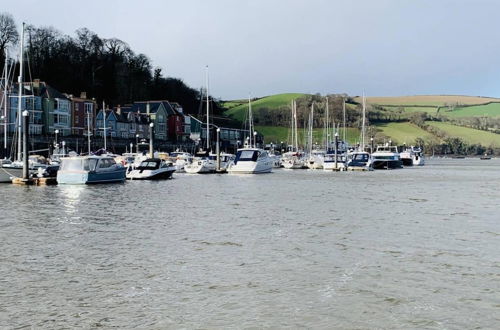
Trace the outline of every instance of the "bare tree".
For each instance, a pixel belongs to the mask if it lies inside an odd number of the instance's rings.
[[[5,49],[9,43],[13,45],[17,43],[18,38],[18,34],[16,26],[13,18],[11,14],[7,13],[0,13],[0,63],[4,63],[5,59]]]

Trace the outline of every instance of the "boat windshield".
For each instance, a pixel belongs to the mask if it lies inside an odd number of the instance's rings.
[[[259,155],[259,151],[255,150],[239,150],[237,153],[236,157],[235,162],[242,161],[255,161],[258,159]]]
[[[141,162],[138,168],[141,169],[157,169],[159,164],[159,162],[151,161],[145,161]]]
[[[82,166],[82,159],[63,159],[61,163],[61,168],[59,168],[63,171],[80,171],[84,169]]]
[[[396,158],[396,157],[391,155],[389,156],[375,156],[375,159],[380,160],[392,160]]]
[[[358,161],[367,162],[369,159],[369,155],[367,154],[354,154],[352,159],[356,161]]]

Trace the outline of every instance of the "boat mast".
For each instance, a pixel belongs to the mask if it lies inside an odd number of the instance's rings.
[[[365,145],[365,119],[366,105],[364,92],[363,91],[363,96],[362,101],[363,99],[362,114],[362,127],[361,146],[361,150],[359,151],[364,151]]]
[[[4,77],[4,90],[3,94],[4,100],[4,116],[3,114],[4,120],[4,152],[6,152],[7,148],[7,93],[8,85],[7,87],[8,75],[7,73],[8,69],[8,57],[7,48],[5,48],[5,56]]]
[[[107,151],[107,147],[106,132],[106,116],[105,103],[103,99],[103,105],[102,103],[103,109],[103,124],[104,142],[104,151],[108,152]]]
[[[298,145],[298,133],[297,116],[297,111],[296,102],[294,99],[293,105],[294,103],[293,111],[294,111],[293,115],[294,119],[294,123],[295,137],[295,141],[296,151],[298,151],[299,150]]]
[[[345,102],[345,98],[343,98],[343,138],[344,144],[346,141],[346,115]]]
[[[294,145],[295,141],[294,134],[294,100],[292,100],[291,103],[291,150],[289,150],[293,152],[294,150]],[[287,150],[288,152],[288,148],[287,147]]]
[[[19,89],[18,94],[18,115],[17,113],[18,119],[18,141],[17,160],[21,162],[22,156],[22,136],[21,132],[22,128],[22,107],[21,103],[22,99],[22,93],[23,85],[22,87],[23,79],[23,62],[24,40],[24,30],[25,24],[23,21],[22,26],[21,36],[20,51],[20,66],[18,80]]]
[[[207,104],[206,111],[207,112],[206,116],[207,120],[206,125],[207,137],[206,142],[206,146],[207,152],[210,148],[210,134],[209,127],[209,83],[208,68],[208,64],[206,67],[206,100]]]
[[[250,93],[248,98],[249,106],[249,111],[248,115],[249,125],[249,139],[250,147],[253,147],[255,143],[255,142],[253,139],[253,121],[251,103],[251,98]]]
[[[91,112],[87,111],[87,127],[88,143],[88,154],[90,157],[91,148],[90,141],[91,143],[90,136],[90,113]]]
[[[310,120],[309,127],[309,153],[311,156],[312,152],[313,136],[313,129],[314,111],[314,103],[312,103],[311,106]]]
[[[326,117],[325,122],[326,138],[325,149],[326,153],[328,153],[329,147],[329,107],[328,96],[326,96]]]

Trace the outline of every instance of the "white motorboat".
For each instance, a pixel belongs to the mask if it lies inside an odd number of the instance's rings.
[[[164,160],[159,158],[149,158],[142,161],[138,166],[130,167],[127,169],[126,178],[132,180],[152,180],[167,179],[171,177],[176,170],[175,166],[169,161]]]
[[[407,148],[400,153],[400,158],[404,166],[422,166],[426,163],[425,162],[424,156],[422,151],[421,148],[412,146],[409,148]]]
[[[402,162],[400,158],[400,155],[398,151],[396,146],[385,145],[383,146],[377,146],[376,151],[372,155],[372,167],[375,169],[393,169],[402,167]]]
[[[253,174],[268,173],[272,172],[273,164],[273,159],[269,155],[267,151],[259,148],[245,148],[241,149],[238,149],[234,162],[230,164],[227,170],[229,174]]]

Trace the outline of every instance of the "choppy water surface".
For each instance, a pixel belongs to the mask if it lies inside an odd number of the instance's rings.
[[[359,329],[392,328],[437,329],[496,328],[500,323],[500,160],[431,160],[426,167],[366,173],[326,173],[322,171],[297,171],[277,170],[274,174],[254,176],[208,175],[174,175],[176,179],[160,182],[130,182],[115,185],[28,187],[0,185],[0,328],[84,328],[103,327],[163,329],[168,328],[352,328]]]

